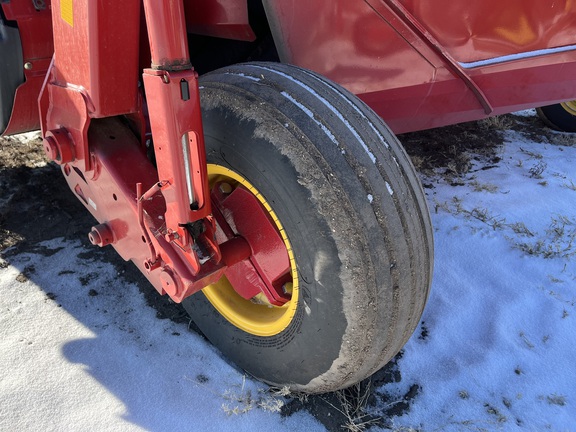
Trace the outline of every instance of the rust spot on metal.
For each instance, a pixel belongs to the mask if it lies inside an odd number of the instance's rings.
[[[183,58],[181,59],[161,59],[159,64],[152,64],[152,69],[159,70],[173,71],[188,70],[193,68],[188,58]]]

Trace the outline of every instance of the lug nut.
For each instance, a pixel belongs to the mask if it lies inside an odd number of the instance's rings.
[[[287,282],[289,283],[284,283],[282,286],[282,291],[284,295],[288,295],[291,296],[293,291],[293,283],[291,282]]]
[[[220,183],[219,188],[220,192],[223,194],[227,195],[231,193],[233,189],[231,185],[227,183],[223,182],[224,183]]]

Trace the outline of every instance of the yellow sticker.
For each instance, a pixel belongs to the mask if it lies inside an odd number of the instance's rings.
[[[73,27],[74,26],[73,13],[73,0],[61,0],[60,3],[60,11],[62,19],[66,22]]]

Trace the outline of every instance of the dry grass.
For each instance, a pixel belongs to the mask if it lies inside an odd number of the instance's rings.
[[[340,427],[351,432],[361,432],[366,430],[371,427],[381,425],[382,418],[374,416],[367,412],[368,402],[371,395],[372,389],[371,381],[369,379],[365,384],[359,383],[346,389],[335,392],[336,397],[339,403],[339,407],[329,402],[329,403],[345,417],[346,421]]]
[[[502,126],[510,120],[491,120],[479,122],[472,122],[449,126],[441,128],[399,135],[398,137],[411,158],[414,165],[419,172],[428,176],[441,175],[446,178],[449,183],[458,181],[461,176],[469,172],[475,160],[481,160],[488,165],[497,163],[501,160],[498,155],[500,147],[504,143]]]

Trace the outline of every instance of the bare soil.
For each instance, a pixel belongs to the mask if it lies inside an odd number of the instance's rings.
[[[110,248],[95,248],[88,242],[87,233],[95,221],[69,190],[58,166],[45,160],[39,134],[26,134],[21,136],[0,138],[0,256],[9,260],[10,256],[26,252],[42,252],[38,244],[43,241],[59,237],[81,241],[100,260],[112,263],[127,281],[138,284],[151,306],[156,309],[158,318],[188,323],[188,319],[182,308],[156,292],[131,263],[126,263]],[[500,163],[498,148],[504,143],[503,130],[511,129],[545,143],[576,146],[576,139],[545,128],[538,118],[513,115],[507,115],[492,119],[399,136],[414,164],[423,175],[425,188],[434,187],[425,179],[440,175],[456,185],[462,175],[468,172],[474,160],[479,161],[485,169]],[[414,377],[405,377],[413,382],[408,393],[399,399],[377,391],[381,385],[388,382],[397,382],[403,379],[396,365],[401,354],[370,379],[345,391],[317,396],[288,398],[281,414],[288,416],[300,410],[310,411],[329,431],[352,430],[365,430],[376,425],[385,427],[390,424],[390,418],[409,410],[411,400],[418,396],[419,388]],[[366,407],[389,407],[375,415],[366,415]],[[419,337],[427,338],[426,326],[421,324]]]

